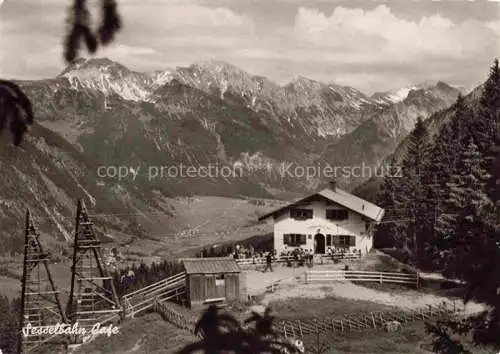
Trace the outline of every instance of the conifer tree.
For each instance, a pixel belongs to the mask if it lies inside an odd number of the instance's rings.
[[[443,248],[443,242],[456,228],[455,220],[459,207],[463,205],[458,201],[454,199],[454,188],[456,188],[457,179],[457,175],[459,168],[459,161],[463,156],[466,146],[466,142],[470,141],[470,132],[465,128],[473,119],[472,111],[465,104],[464,99],[460,94],[454,106],[454,114],[449,122],[443,126],[436,140],[431,156],[428,173],[428,193],[435,202],[435,214],[433,236],[428,248],[428,257],[439,262],[433,262],[435,266],[439,266],[440,255],[434,253]]]
[[[482,167],[483,157],[474,141],[470,136],[468,147],[461,154],[457,168],[458,173],[452,176],[450,182],[446,184],[449,189],[449,193],[444,203],[444,211],[440,219],[440,250],[448,255],[456,256],[454,245],[458,242],[464,242],[458,238],[467,235],[467,227],[471,225],[466,223],[466,220],[473,219],[473,215],[479,215],[479,211],[483,210],[491,205],[491,201],[488,197],[485,191],[486,185],[489,175]],[[450,263],[448,256],[440,258],[446,263]],[[469,217],[466,212],[473,213]],[[447,269],[451,268],[448,264]]]
[[[446,212],[452,216],[449,220],[450,229],[455,229],[446,234],[440,254],[444,267],[443,274],[463,280],[466,284],[467,290],[464,300],[476,299],[490,306],[482,313],[460,320],[452,320],[439,323],[435,326],[429,326],[429,331],[436,337],[435,350],[441,353],[468,353],[459,342],[451,340],[450,333],[461,334],[471,334],[475,343],[488,345],[497,352],[500,348],[500,274],[498,266],[500,262],[500,210],[495,185],[490,183],[488,187],[486,182],[498,181],[500,169],[494,168],[495,164],[490,163],[493,153],[498,147],[498,140],[490,139],[492,130],[488,131],[487,127],[494,127],[494,122],[498,117],[498,86],[499,78],[498,61],[495,61],[483,93],[466,149],[462,153],[450,182],[451,192],[445,206]],[[485,128],[479,132],[480,127]]]
[[[396,187],[397,182],[390,172],[384,178],[379,192],[376,197],[376,203],[379,205],[383,205],[385,210],[385,218],[388,220],[393,220],[398,216],[399,216],[397,212],[398,208],[397,204]],[[387,247],[391,245],[398,246],[397,243],[398,228],[395,223],[387,222],[389,223],[382,224],[377,227],[377,233],[374,239],[376,243],[376,247],[379,248]],[[393,156],[390,163],[391,171],[394,167],[395,159]]]
[[[429,211],[426,202],[424,179],[425,172],[428,168],[428,163],[430,151],[430,147],[428,144],[428,132],[423,122],[422,118],[418,118],[415,128],[410,135],[407,150],[402,164],[403,172],[403,177],[398,180],[398,204],[401,211],[405,210],[405,214],[413,221],[408,224],[405,235],[406,243],[406,248],[411,254],[415,262],[417,262],[422,251],[429,226],[428,221]]]
[[[483,152],[488,152],[492,151],[487,147],[491,147],[491,141],[497,138],[500,127],[500,71],[498,59],[495,59],[494,63],[490,70],[490,74],[484,85],[478,112],[480,117],[476,122],[475,127],[476,138],[481,149],[484,149]]]

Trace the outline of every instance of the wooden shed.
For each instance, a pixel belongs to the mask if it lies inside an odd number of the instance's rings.
[[[230,301],[238,301],[240,298],[240,268],[234,259],[230,258],[190,258],[188,259],[183,259],[182,262],[186,275],[186,283],[188,298],[191,307],[197,307],[205,304],[218,303],[224,303]]]

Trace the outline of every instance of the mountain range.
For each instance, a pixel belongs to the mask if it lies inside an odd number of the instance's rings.
[[[71,230],[74,199],[79,194],[96,210],[155,212],[173,215],[164,198],[180,195],[208,195],[274,197],[281,191],[305,192],[317,188],[326,178],[283,175],[283,166],[291,164],[302,167],[324,165],[338,166],[377,165],[388,156],[413,128],[418,116],[426,118],[450,106],[462,90],[442,82],[405,88],[395,92],[378,93],[368,96],[353,88],[321,82],[298,76],[283,86],[261,76],[252,75],[233,65],[215,60],[180,68],[144,73],[134,71],[116,62],[103,58],[76,61],[55,78],[17,82],[33,102],[37,122],[23,148],[15,152],[3,139],[0,154],[0,165],[4,165],[0,194],[0,224],[20,226],[25,207],[29,205],[39,217],[52,220],[44,232],[63,234]],[[170,178],[150,174],[161,167],[195,166],[225,166],[239,172],[236,177],[221,176]],[[145,219],[122,222],[117,218],[105,218],[100,228],[104,236],[111,230],[124,233],[148,235],[148,222],[158,221]],[[121,168],[129,174],[121,179],[100,174],[99,167]],[[371,177],[343,178],[337,176],[344,187],[350,189]],[[9,228],[1,227],[0,238],[8,236]]]

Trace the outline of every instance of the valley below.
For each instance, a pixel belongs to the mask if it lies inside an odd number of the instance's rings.
[[[366,166],[373,173],[409,133],[420,116],[426,119],[451,105],[462,90],[441,82],[411,87],[398,93],[379,93],[369,96],[353,88],[330,83],[325,83],[298,76],[287,84],[279,85],[265,78],[252,75],[229,63],[212,61],[160,71],[139,73],[106,58],[78,60],[55,78],[17,82],[33,103],[36,120],[21,148],[11,147],[8,135],[0,139],[0,224],[0,239],[5,240],[0,257],[17,257],[22,250],[22,230],[27,208],[41,231],[42,238],[58,257],[68,257],[68,243],[72,237],[76,199],[82,198],[94,219],[96,232],[103,241],[126,246],[138,257],[167,255],[169,249],[183,250],[199,246],[201,242],[223,240],[227,236],[236,239],[263,232],[258,226],[251,226],[254,210],[243,202],[246,198],[260,198],[286,201],[319,188],[334,177],[345,190],[351,190],[373,176],[348,173]],[[237,178],[219,175],[151,178],[151,170],[181,166],[198,169],[209,166],[241,171]],[[206,236],[187,237],[183,233],[202,233]],[[318,166],[313,175],[304,172]],[[188,205],[178,197],[194,201]],[[117,177],[116,171],[128,172]],[[215,220],[203,224],[209,217]],[[219,221],[217,212],[224,215]]]

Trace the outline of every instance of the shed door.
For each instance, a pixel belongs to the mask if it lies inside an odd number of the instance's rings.
[[[217,298],[217,291],[216,287],[215,276],[211,275],[205,275],[205,299],[207,300]]]
[[[239,274],[227,274],[225,279],[226,293],[226,299],[229,300],[237,300],[239,296]]]
[[[216,287],[217,298],[224,298],[226,297],[225,290],[226,286],[225,281],[226,281],[224,273],[219,275],[216,275],[215,279]]]
[[[201,301],[203,300],[205,295],[204,288],[203,277],[200,275],[189,275],[189,291],[190,301]]]

